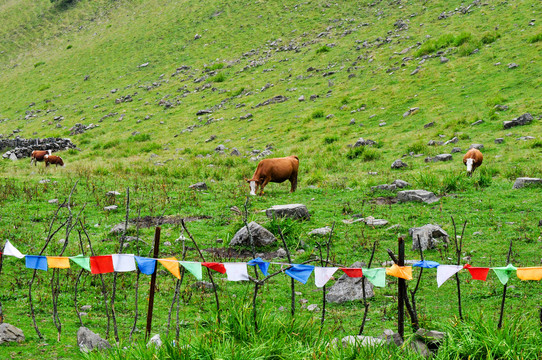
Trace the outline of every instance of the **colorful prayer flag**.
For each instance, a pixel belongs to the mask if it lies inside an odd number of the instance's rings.
[[[90,258],[86,256],[82,255],[79,255],[71,257],[69,259],[84,269],[88,271],[91,271],[90,262]]]
[[[314,268],[315,278],[315,285],[320,288],[326,285],[326,284],[331,278],[334,274],[339,268],[337,267],[316,267]]]
[[[159,264],[160,263],[177,278],[179,279],[181,278],[180,273],[179,264],[176,258],[174,257],[168,257],[170,258],[158,259]]]
[[[17,258],[21,259],[26,255],[24,255],[11,244],[9,240],[6,240],[6,241],[3,252],[5,256],[13,256]]]
[[[433,261],[429,261],[423,260],[424,261],[419,261],[412,265],[415,267],[428,268],[435,268],[439,266],[440,264],[437,262]]]
[[[51,256],[47,256],[47,264],[49,268],[58,268],[65,269],[70,268],[69,257]]]
[[[486,281],[489,270],[489,268],[481,267],[473,267],[469,264],[464,265],[465,270],[466,268],[470,273],[471,275],[473,280],[477,280]]]
[[[188,271],[193,275],[195,276],[197,280],[202,280],[202,267],[200,262],[194,262],[180,261],[179,263]]]
[[[289,276],[298,281],[304,284],[306,284],[306,283],[312,272],[314,268],[315,267],[311,265],[299,264],[292,264],[292,265],[289,269],[285,270],[285,273]]]
[[[135,260],[137,261],[138,268],[141,273],[148,275],[152,275],[154,272],[156,268],[156,259],[143,257],[135,256]]]
[[[136,269],[135,261],[134,256],[133,254],[113,254],[112,257],[113,265],[115,272],[126,272],[135,271]]]
[[[542,279],[542,267],[529,267],[525,268],[517,268],[517,277],[522,280],[533,280],[538,281]]]
[[[222,263],[208,262],[203,262],[202,265],[208,268],[216,271],[222,274],[226,273],[226,269]]]
[[[439,288],[443,283],[462,269],[463,269],[463,266],[459,265],[441,265],[437,267],[437,284]]]
[[[224,267],[226,268],[226,272],[228,281],[245,281],[249,280],[249,278],[247,268],[247,264],[245,263],[223,263]]]
[[[355,278],[359,278],[363,276],[363,272],[361,268],[340,268],[348,277]]]
[[[390,268],[386,268],[386,274],[392,276],[408,280],[412,280],[412,267],[410,266],[400,266],[396,264],[393,264]]]
[[[31,269],[35,269],[47,271],[47,260],[45,256],[26,255],[25,258],[26,267]]]
[[[495,273],[503,285],[506,285],[510,277],[511,273],[517,270],[518,269],[511,264],[509,264],[505,267],[500,267],[492,268],[492,269]]]
[[[97,274],[110,273],[114,272],[112,257],[111,255],[105,255],[103,256],[91,256],[90,259],[90,263],[91,273],[93,274]]]
[[[363,268],[363,274],[374,286],[379,287],[385,287],[385,281],[386,269],[382,268]]]
[[[263,274],[264,276],[268,276],[268,274],[269,262],[266,262],[259,257],[258,258],[251,260],[248,263],[248,265],[253,266],[258,265],[258,266]]]

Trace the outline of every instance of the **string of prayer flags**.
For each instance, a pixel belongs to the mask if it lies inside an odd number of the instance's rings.
[[[511,273],[517,270],[518,269],[511,264],[509,264],[505,267],[500,267],[492,268],[495,273],[503,285],[506,285],[510,277]]]
[[[489,270],[489,268],[481,267],[473,267],[469,264],[465,264],[463,268],[467,269],[470,273],[473,280],[477,280],[486,281]]]
[[[5,256],[13,256],[20,259],[24,258],[25,255],[24,255],[11,244],[9,240],[7,240],[4,248],[3,252]]]
[[[66,269],[70,268],[69,257],[57,256],[47,256],[47,264],[49,268],[55,268]]]
[[[177,278],[180,280],[181,276],[180,275],[179,263],[175,257],[168,257],[170,258],[158,259],[159,264],[160,263]]]
[[[440,264],[437,262],[433,261],[429,261],[423,260],[424,261],[419,261],[412,265],[415,267],[428,268],[435,268],[439,266]]]
[[[134,256],[133,254],[113,254],[112,257],[113,265],[115,272],[129,272],[134,271],[136,270],[136,266]]]
[[[363,268],[363,274],[374,286],[379,287],[385,287],[386,279],[385,281],[386,269],[382,268]]]
[[[222,274],[226,273],[226,269],[222,263],[208,262],[203,262],[202,265],[208,268],[216,271]]]
[[[443,283],[462,269],[463,269],[463,266],[459,265],[441,265],[437,267],[437,284],[439,288]]]
[[[339,268],[337,267],[316,267],[314,268],[315,280],[315,285],[320,288],[326,285],[326,284],[331,278],[334,274]]]
[[[26,267],[32,269],[42,270],[47,271],[47,258],[44,256],[26,255],[25,258]]]
[[[91,273],[93,274],[97,274],[110,273],[114,272],[113,262],[112,257],[111,255],[106,255],[102,256],[91,256],[90,259],[90,263]]]
[[[311,265],[301,264],[292,264],[292,265],[289,269],[285,270],[285,273],[289,276],[298,281],[304,284],[306,284],[306,283],[312,272],[315,267]]]
[[[179,261],[180,265],[182,266],[193,275],[195,276],[197,280],[202,280],[202,266],[200,262]]]
[[[410,266],[400,266],[396,264],[393,264],[390,268],[386,268],[386,274],[388,275],[407,280],[412,280],[412,267]]]
[[[248,281],[249,277],[247,269],[247,264],[245,263],[225,263],[223,264],[226,270],[227,278],[228,281]]]
[[[137,265],[140,272],[147,275],[152,275],[154,272],[156,268],[156,259],[135,256],[135,260],[137,261]]]
[[[88,271],[91,271],[90,262],[90,258],[86,256],[82,255],[79,255],[71,257],[69,259],[84,269]]]
[[[538,281],[542,279],[542,267],[529,267],[525,268],[517,268],[517,277],[522,280],[534,280]]]
[[[360,278],[363,276],[363,272],[361,268],[340,268],[348,277],[355,278]]]
[[[259,269],[260,269],[264,276],[268,276],[268,274],[269,262],[267,262],[263,261],[259,256],[258,258],[251,260],[248,263],[248,265],[253,266],[258,265]]]

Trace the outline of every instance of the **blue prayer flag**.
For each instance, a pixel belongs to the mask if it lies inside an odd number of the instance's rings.
[[[28,268],[42,270],[47,271],[48,269],[47,264],[47,260],[46,256],[26,255],[25,258],[26,267]]]
[[[423,260],[425,261],[418,261],[417,263],[413,264],[414,267],[429,268],[435,268],[439,266],[440,264],[437,262],[433,261],[429,261]]]
[[[147,275],[152,275],[154,272],[156,268],[156,259],[147,258],[135,256],[135,258],[137,262],[139,270],[143,273]]]
[[[259,256],[258,258],[251,260],[247,263],[248,265],[253,266],[258,265],[258,266],[265,277],[266,276],[268,275],[269,262],[267,262],[263,261]]]
[[[311,265],[297,264],[292,264],[292,267],[286,270],[285,269],[285,273],[294,279],[304,284],[306,284],[306,283],[312,272],[314,268],[315,267]]]

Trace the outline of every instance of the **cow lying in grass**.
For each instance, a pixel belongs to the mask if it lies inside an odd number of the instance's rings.
[[[287,180],[291,181],[291,188],[290,192],[294,192],[297,187],[297,179],[299,163],[299,160],[297,156],[290,156],[282,158],[275,158],[265,159],[260,161],[252,178],[246,180],[250,185],[250,194],[255,196],[259,186],[260,188],[260,195],[262,195],[265,186],[270,182],[281,183]]]
[[[47,155],[51,155],[53,151],[49,150],[33,150],[31,154],[31,160],[30,164],[34,163],[34,164],[36,167],[38,160],[39,162],[44,161],[44,157]]]
[[[471,176],[475,169],[479,167],[482,163],[483,159],[483,155],[482,154],[478,149],[473,148],[469,150],[468,150],[463,159],[464,164],[467,166],[467,176]]]
[[[64,163],[61,157],[53,155],[45,155],[44,158],[45,166],[47,167],[50,165],[48,164],[53,164],[57,166],[60,165],[60,166],[64,166]]]

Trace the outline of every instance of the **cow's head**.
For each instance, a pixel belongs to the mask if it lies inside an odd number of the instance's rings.
[[[257,180],[253,179],[244,179],[249,183],[250,187],[250,195],[256,195],[256,192],[258,184],[259,184]]]
[[[470,158],[467,158],[465,164],[467,167],[467,174],[468,176],[472,176],[472,172],[474,171],[474,159]]]

